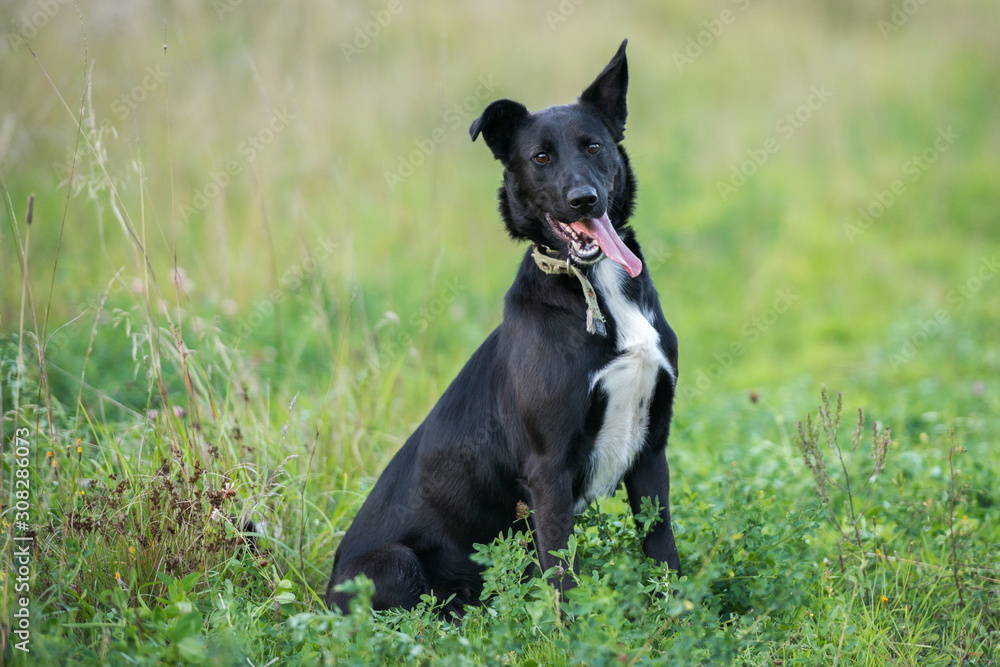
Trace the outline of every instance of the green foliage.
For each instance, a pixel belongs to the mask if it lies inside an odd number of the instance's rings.
[[[839,529],[844,540],[852,541],[859,551],[864,549],[860,525],[869,506],[876,481],[884,465],[891,440],[890,427],[883,427],[880,432],[877,424],[872,426],[871,468],[864,476],[860,488],[855,476],[852,483],[852,472],[864,432],[865,422],[863,410],[859,407],[856,427],[850,438],[850,450],[845,453],[839,438],[840,423],[843,405],[843,396],[838,392],[836,408],[832,411],[826,386],[821,391],[822,404],[817,412],[817,423],[813,423],[811,416],[807,416],[805,424],[798,422],[797,443],[807,468],[812,472],[818,494],[828,511],[827,517],[831,524]],[[848,516],[841,520],[831,504],[829,486],[843,493]],[[828,471],[820,438],[821,434],[827,447],[836,457],[840,469],[836,474]],[[849,535],[842,526],[847,523]]]
[[[240,449],[212,451],[207,442],[241,441],[221,423],[205,422],[202,435],[189,439],[174,420],[157,419],[116,438],[94,429],[101,448],[57,451],[34,469],[41,507],[40,550],[33,577],[36,657],[57,662],[247,664],[279,659],[292,664],[659,664],[768,664],[776,661],[864,663],[872,655],[929,664],[990,664],[1000,628],[991,541],[996,529],[991,491],[998,472],[984,465],[964,474],[955,463],[968,452],[953,442],[947,445],[948,485],[896,465],[900,447],[885,427],[876,430],[870,455],[860,447],[863,414],[846,451],[837,449],[841,396],[833,408],[824,387],[819,415],[802,426],[798,442],[808,465],[796,466],[785,432],[783,413],[739,407],[735,413],[751,436],[729,465],[727,448],[699,472],[676,476],[672,504],[685,576],[677,577],[641,555],[642,538],[658,520],[658,506],[647,499],[634,519],[620,494],[587,508],[562,559],[577,563],[576,586],[563,599],[548,583],[558,571],[541,572],[528,522],[478,549],[473,559],[486,566],[484,602],[458,618],[442,618],[443,601],[428,596],[414,611],[370,612],[371,582],[349,582],[357,594],[350,615],[325,610],[321,597],[328,576],[330,520],[343,527],[350,519],[339,498],[357,507],[349,488],[331,493],[295,459],[279,458],[288,425],[254,437],[266,450],[233,472],[225,462]],[[251,545],[228,517],[240,515],[240,505],[281,523],[261,528]],[[972,418],[962,428],[974,438],[987,424]],[[132,456],[140,443],[164,459]],[[712,421],[707,413],[688,415],[687,424]],[[688,427],[680,424],[674,439],[684,439]],[[776,457],[785,459],[780,468],[766,467]],[[45,432],[35,432],[40,445],[48,442]],[[823,463],[832,455],[839,471]]]
[[[999,267],[997,2],[982,0],[947,3],[843,3],[518,3],[500,10],[476,4],[405,3],[358,54],[342,51],[386,4],[224,2],[103,8],[96,4],[13,2],[0,50],[0,114],[0,609],[4,664],[837,665],[1000,665],[1000,490]],[[493,98],[515,97],[533,109],[574,99],[624,35],[630,38],[629,150],[641,187],[634,225],[666,313],[681,340],[681,374],[670,447],[671,505],[684,576],[674,576],[641,555],[642,539],[658,516],[651,504],[633,518],[621,493],[586,510],[563,557],[578,570],[542,572],[527,523],[477,548],[488,596],[460,618],[441,618],[445,601],[427,597],[415,611],[370,612],[371,583],[358,579],[352,613],[329,612],[322,603],[335,547],[380,471],[501,316],[501,303],[523,249],[508,243],[493,207],[499,167],[465,132],[475,113]],[[776,125],[803,104],[815,85],[833,94],[787,137]],[[29,584],[30,655],[13,648],[22,585]],[[385,179],[441,128],[444,137],[401,184]],[[733,192],[719,192],[750,159],[753,173]],[[16,560],[23,537],[34,538],[27,575]],[[859,406],[853,429],[840,430],[844,401]],[[846,399],[822,391],[815,411],[817,378],[845,389]],[[19,464],[14,429],[25,429],[30,455]],[[547,582],[572,576],[578,585],[562,598]],[[18,492],[28,495],[28,528],[19,527]],[[914,166],[944,135],[933,164]],[[780,148],[756,163],[769,138]],[[678,64],[692,43],[702,54]],[[511,48],[512,33],[533,48]]]

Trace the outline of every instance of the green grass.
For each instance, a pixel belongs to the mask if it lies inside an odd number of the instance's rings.
[[[8,3],[0,49],[0,439],[3,443],[0,645],[6,660],[29,664],[500,664],[995,665],[1000,662],[999,347],[1000,46],[994,36],[999,13],[993,2],[675,3],[629,7],[597,3],[390,3],[271,6],[234,2],[94,7],[25,1]],[[337,542],[383,467],[502,315],[502,300],[523,250],[506,239],[493,202],[501,171],[484,146],[468,140],[467,127],[488,101],[511,96],[533,109],[574,100],[624,38],[628,36],[631,83],[626,143],[641,184],[635,226],[681,349],[681,383],[671,444],[672,506],[686,576],[677,580],[639,556],[640,533],[620,493],[586,513],[575,532],[581,584],[566,601],[520,571],[534,556],[523,533],[482,548],[494,596],[459,623],[442,624],[428,605],[411,613],[329,613],[321,602]],[[820,415],[822,384],[845,393],[840,435],[799,433],[798,422],[832,420],[836,395]],[[247,552],[229,516],[265,522],[258,552]],[[25,502],[36,549],[21,566],[18,500]],[[384,23],[370,42],[345,55],[374,12]],[[22,596],[27,600],[29,654],[16,649]],[[892,431],[883,461],[872,442],[872,426]],[[24,435],[29,455],[18,456],[16,437]],[[866,426],[852,439],[859,406]],[[702,50],[685,62],[691,38]]]

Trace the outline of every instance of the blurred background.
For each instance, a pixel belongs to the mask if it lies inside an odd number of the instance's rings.
[[[394,450],[502,316],[502,299],[525,249],[508,241],[495,210],[501,169],[483,144],[470,142],[467,128],[489,101],[508,96],[534,109],[573,101],[627,37],[631,81],[626,141],[640,185],[635,227],[668,319],[681,338],[681,408],[724,395],[776,403],[826,384],[849,390],[857,401],[905,402],[913,392],[947,398],[995,396],[998,386],[1000,211],[1000,5],[990,0],[803,1],[745,0],[625,4],[582,0],[447,3],[410,1],[257,3],[239,0],[88,2],[3,1],[0,49],[0,172],[4,199],[0,232],[0,330],[7,336],[45,326],[53,396],[73,407],[88,358],[82,400],[88,410],[141,412],[160,401],[143,378],[144,357],[128,319],[179,323],[192,360],[210,354],[209,344],[240,352],[245,364],[230,376],[241,389],[285,398],[301,392],[303,404],[337,413],[354,409],[341,394],[378,376],[383,435]],[[181,376],[167,373],[170,390],[183,389]]]
[[[835,662],[842,653],[908,664],[971,663],[995,653],[1000,415],[1000,4],[994,0],[735,0],[630,3],[593,0],[252,2],[248,0],[0,0],[0,438],[6,453],[15,426],[29,433],[37,550],[32,654],[55,664],[74,660],[176,662],[175,648],[228,665],[246,652],[257,664],[293,658],[301,629],[290,613],[320,611],[335,548],[376,477],[502,316],[502,301],[526,249],[508,240],[495,207],[501,167],[467,129],[489,101],[509,96],[533,110],[574,101],[628,37],[629,113],[625,140],[640,185],[634,226],[666,315],[680,339],[680,381],[669,450],[674,525],[688,578],[684,604],[713,599],[662,636],[676,656],[717,663],[718,632],[753,653],[761,636],[773,642],[756,665],[790,659]],[[832,503],[815,501],[819,435],[812,443],[812,469],[796,447],[796,422],[815,411],[822,383],[845,394],[844,437],[860,405],[883,443],[852,445],[847,463],[829,451]],[[625,607],[609,594],[576,636],[582,651],[565,664],[597,664],[589,646],[620,662],[622,646],[643,653],[667,625],[620,622]],[[601,591],[634,589],[623,495],[601,502],[622,532],[586,556],[625,573]],[[505,653],[530,633],[544,664],[550,640],[510,614],[483,628],[477,643]],[[350,621],[331,626],[319,616],[310,636],[330,659],[367,644]],[[241,524],[224,516],[260,521],[263,550],[243,559]],[[161,621],[191,602],[164,574],[184,579],[207,613]],[[719,625],[720,608],[748,612],[742,623]],[[120,611],[129,605],[155,620],[132,624]],[[14,487],[0,479],[7,527]],[[6,577],[0,607],[14,604],[13,577]],[[855,541],[845,580],[844,525]],[[843,498],[867,490],[859,516]],[[879,549],[905,558],[871,567]],[[10,528],[0,553],[14,553]],[[593,524],[580,539],[598,540]]]

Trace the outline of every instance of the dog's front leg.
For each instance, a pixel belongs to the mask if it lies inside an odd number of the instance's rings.
[[[642,506],[642,498],[658,499],[660,508],[660,521],[648,533],[643,544],[644,553],[658,562],[666,562],[669,568],[680,574],[680,561],[673,532],[669,507],[669,471],[664,449],[645,452],[641,455],[625,478],[626,489],[630,506],[634,515],[640,513]]]
[[[567,591],[576,585],[574,577],[568,571],[576,567],[575,562],[571,563],[557,557],[549,552],[567,548],[568,540],[574,526],[571,474],[567,470],[557,471],[547,470],[544,465],[538,471],[527,478],[527,485],[531,495],[531,506],[534,511],[535,546],[542,570],[546,571],[553,567],[560,566],[564,571],[553,576],[550,581],[556,590]]]

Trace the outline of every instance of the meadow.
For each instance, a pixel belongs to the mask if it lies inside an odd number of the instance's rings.
[[[718,0],[624,5],[593,0],[299,3],[4,0],[0,44],[0,522],[0,651],[6,664],[73,664],[812,665],[1000,665],[1000,101],[1000,5],[989,0]],[[635,226],[666,315],[680,339],[680,383],[671,440],[672,508],[685,576],[677,578],[640,556],[649,515],[631,516],[622,491],[586,510],[575,531],[580,587],[564,600],[524,569],[535,557],[524,531],[481,547],[489,598],[459,621],[441,621],[430,598],[417,611],[374,614],[364,608],[365,581],[352,614],[329,613],[322,602],[336,545],[379,473],[482,340],[502,321],[502,300],[525,248],[509,242],[495,208],[501,167],[467,129],[489,101],[509,96],[533,109],[574,101],[627,36],[631,83],[625,144],[640,184]],[[260,525],[251,545],[239,529],[246,518]]]

